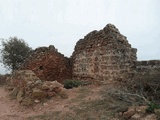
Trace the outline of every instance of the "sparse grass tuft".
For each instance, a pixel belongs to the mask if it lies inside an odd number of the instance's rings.
[[[39,115],[32,116],[26,119],[29,120],[59,120],[59,116],[61,112],[59,111],[55,111],[57,112],[48,112],[47,114],[47,112],[43,114]]]
[[[110,111],[109,111],[108,107],[109,109],[109,104],[103,99],[98,99],[100,100],[96,100],[88,102],[83,102],[81,103],[77,106],[75,106],[71,108],[76,114],[77,118],[80,118],[77,120],[84,120],[82,119],[89,120],[95,120],[99,119],[104,120],[108,120],[114,116],[114,114]]]
[[[155,103],[150,103],[147,108],[146,111],[146,113],[154,113],[155,108],[156,109],[160,109],[160,105]]]
[[[87,85],[89,83],[79,80],[65,80],[64,83],[64,88],[68,89],[72,89],[73,87],[77,87]]]

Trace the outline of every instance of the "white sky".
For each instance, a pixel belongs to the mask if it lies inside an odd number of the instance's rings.
[[[62,53],[69,57],[72,53],[75,45],[78,40],[83,37],[90,32],[94,30],[99,30],[103,28],[106,24],[111,23],[115,25],[120,31],[123,35],[127,36],[129,42],[133,47],[138,49],[137,55],[139,60],[160,59],[160,26],[159,22],[160,20],[160,0],[0,0],[0,38],[8,39],[10,37],[16,36],[23,39],[28,43],[30,47],[35,48],[42,46],[46,46],[53,45]],[[4,73],[4,68],[0,65],[0,73]]]

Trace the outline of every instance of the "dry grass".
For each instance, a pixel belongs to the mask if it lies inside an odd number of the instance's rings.
[[[106,102],[105,100],[97,100],[89,102],[84,102],[76,106],[73,106],[69,108],[74,112],[72,113],[61,114],[61,112],[60,111],[44,113],[45,114],[33,116],[28,118],[27,120],[99,120],[97,119],[104,120],[109,120],[114,117],[114,115],[109,109],[108,110],[109,106]]]
[[[60,112],[58,111],[56,112],[48,112],[41,115],[32,116],[27,119],[28,120],[59,120],[59,118]]]
[[[95,92],[95,91],[91,89],[88,89],[87,86],[82,86],[84,87],[80,87],[77,91],[77,96],[69,101],[67,106],[69,110],[69,112],[63,113],[63,111],[58,111],[52,112],[54,111],[49,112],[39,115],[33,116],[28,118],[28,120],[110,120],[113,118],[115,118],[116,113],[119,112],[123,111],[127,109],[127,107],[126,103],[120,100],[116,100],[111,96],[107,96],[108,90],[108,89],[112,90],[110,88],[101,90],[102,89],[97,89],[100,90]],[[94,95],[95,97],[97,93],[100,96],[95,99],[87,99],[90,98],[94,98]],[[109,86],[104,86],[100,88],[106,88]],[[103,97],[100,97],[101,96]]]

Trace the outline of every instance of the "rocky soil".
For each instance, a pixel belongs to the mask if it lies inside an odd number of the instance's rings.
[[[8,91],[6,91],[4,86],[1,86],[0,89],[0,120],[39,120],[43,120],[43,118],[46,115],[44,114],[48,114],[51,112],[53,113],[60,112],[62,116],[68,114],[68,113],[70,114],[74,113],[72,109],[71,111],[71,107],[74,108],[74,107],[80,105],[78,104],[84,100],[95,100],[100,98],[98,92],[100,88],[92,89],[92,91],[89,91],[85,88],[76,88],[69,90],[68,91],[69,96],[68,99],[63,99],[60,97],[59,96],[55,97],[52,99],[38,103],[32,106],[27,106],[27,107],[22,105],[16,100],[11,99]],[[59,118],[55,118],[51,117],[53,118],[44,118],[44,119],[45,120],[52,120],[57,119]],[[88,96],[86,95],[91,94],[92,92],[93,96]],[[93,88],[93,86],[90,86],[90,88]],[[37,116],[42,116],[42,118],[40,117]]]
[[[0,89],[0,120],[92,120],[145,120],[159,120],[158,115],[160,115],[157,111],[157,115],[153,114],[147,114],[146,115],[145,110],[147,106],[141,106],[137,107],[133,106],[127,106],[130,105],[125,102],[127,101],[119,100],[108,95],[109,92],[114,91],[115,87],[113,85],[109,84],[108,85],[102,86],[93,85],[85,86],[67,90],[68,95],[68,99],[62,99],[62,98],[58,96],[51,98],[52,99],[42,101],[31,106],[25,106],[21,104],[16,100],[13,99],[9,96],[10,92],[5,90],[6,88],[5,86],[1,86]]]

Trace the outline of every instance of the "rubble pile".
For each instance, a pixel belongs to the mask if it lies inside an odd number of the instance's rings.
[[[149,113],[151,114],[146,113],[146,108],[147,110],[148,106],[133,106],[129,107],[127,111],[123,112],[120,112],[118,113],[119,115],[120,116],[126,120],[158,120],[160,117],[159,118],[160,112],[160,110],[159,109],[155,109],[154,112],[155,113]]]
[[[11,90],[10,97],[14,99],[16,99],[22,104],[27,106],[30,105],[34,104],[36,102],[40,102],[40,101],[45,99],[54,97],[58,95],[59,96],[63,98],[67,98],[69,96],[67,96],[65,88],[63,88],[63,85],[56,81],[43,81],[38,78],[31,70],[19,70],[21,71],[16,71],[11,75],[13,76],[8,77],[7,80],[8,86],[8,90]]]

